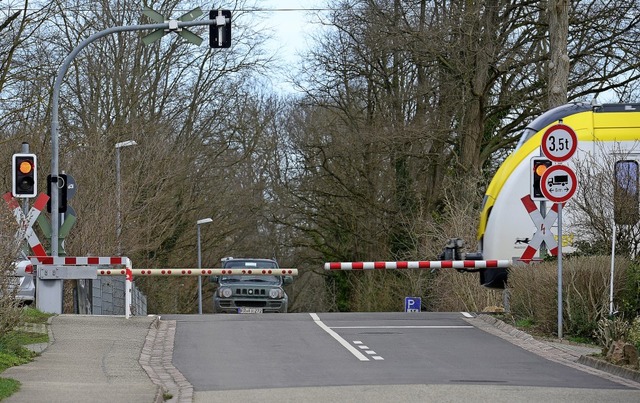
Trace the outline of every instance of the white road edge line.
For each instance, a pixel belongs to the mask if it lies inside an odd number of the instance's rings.
[[[322,322],[316,313],[310,313],[310,315],[316,324],[320,327],[337,341],[357,358],[361,361],[369,361],[369,359],[349,343],[330,328]]]
[[[473,315],[467,312],[461,312],[462,315],[468,318],[473,318]]]

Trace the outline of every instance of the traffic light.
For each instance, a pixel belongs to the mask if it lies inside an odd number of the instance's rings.
[[[12,195],[17,198],[28,198],[35,197],[37,193],[37,159],[35,154],[19,153],[13,155],[12,164]]]
[[[47,195],[51,196],[51,189],[52,183],[56,183],[58,188],[58,213],[66,213],[67,209],[67,191],[68,187],[67,176],[66,174],[59,174],[57,180],[52,181],[52,176],[50,175],[47,176]],[[47,212],[51,213],[51,197],[47,203]]]
[[[546,200],[542,192],[541,187],[542,186],[541,179],[542,176],[546,170],[548,168],[552,165],[552,161],[544,157],[531,157],[530,172],[530,181],[531,185],[530,190],[530,195],[533,201],[541,201]]]
[[[210,25],[210,34],[209,36],[211,48],[229,48],[231,45],[231,10],[211,10],[209,16],[210,20],[215,20],[216,24]]]

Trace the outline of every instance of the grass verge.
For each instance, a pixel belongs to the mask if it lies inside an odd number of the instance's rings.
[[[38,354],[24,347],[28,344],[45,343],[49,341],[48,334],[23,330],[28,329],[28,325],[33,324],[41,324],[46,323],[51,314],[47,314],[32,308],[25,308],[23,318],[23,325],[12,331],[0,336],[0,375],[8,368],[28,363]],[[0,401],[10,396],[19,390],[21,384],[17,381],[12,379],[0,377]]]

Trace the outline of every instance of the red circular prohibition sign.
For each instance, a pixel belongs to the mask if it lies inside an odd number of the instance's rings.
[[[540,188],[543,195],[546,198],[550,201],[556,203],[563,203],[572,198],[577,189],[577,178],[575,172],[569,167],[565,165],[553,165],[544,172],[540,180],[541,184]],[[551,189],[553,186],[557,186],[561,188],[561,192],[556,195],[552,194],[553,190]],[[565,186],[564,190],[561,186]],[[566,180],[566,183],[562,182]]]
[[[564,124],[556,124],[547,129],[543,135],[541,145],[543,154],[552,161],[557,162],[562,162],[567,160],[573,156],[577,148],[577,136],[574,130],[570,127]]]

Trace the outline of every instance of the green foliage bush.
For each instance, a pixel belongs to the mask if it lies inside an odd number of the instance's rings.
[[[618,309],[624,318],[633,318],[640,315],[640,264],[637,262],[633,262],[627,266],[623,282],[623,286],[620,292]]]
[[[640,316],[636,316],[633,320],[628,330],[627,339],[630,343],[634,344],[636,348],[640,351]]]

